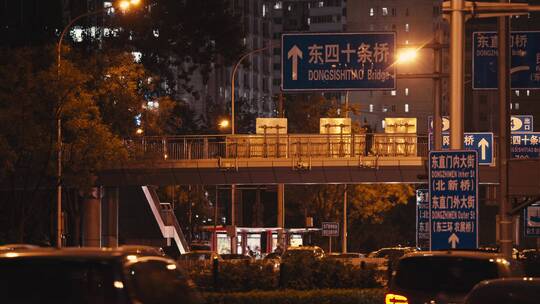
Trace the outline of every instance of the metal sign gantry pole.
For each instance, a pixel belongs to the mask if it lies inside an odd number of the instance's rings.
[[[450,21],[451,34],[450,32],[450,52],[451,67],[450,74],[450,118],[451,122],[450,129],[450,143],[451,149],[462,149],[463,137],[464,71],[463,67],[464,49],[464,29],[466,19],[473,17],[480,18],[499,17],[499,70],[500,136],[499,147],[499,188],[500,194],[499,198],[500,234],[499,242],[502,253],[510,259],[512,251],[512,230],[511,221],[508,213],[510,209],[507,190],[508,184],[507,168],[508,158],[508,137],[509,133],[508,116],[508,101],[510,86],[509,79],[509,25],[508,16],[517,15],[524,15],[534,11],[540,11],[540,6],[533,6],[526,3],[510,3],[506,0],[500,0],[500,2],[475,2],[460,0],[443,1],[443,12]],[[505,43],[501,43],[504,39]]]

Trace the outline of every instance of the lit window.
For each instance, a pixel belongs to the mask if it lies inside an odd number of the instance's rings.
[[[388,14],[388,8],[384,7],[382,9],[382,14],[383,16],[387,16]]]
[[[410,31],[410,27],[408,23],[406,24],[405,25],[405,32],[409,32]]]
[[[373,104],[369,104],[369,112],[373,112],[374,110],[374,105]]]
[[[266,15],[267,7],[266,9],[266,4],[263,4],[262,7],[262,16],[265,17]]]
[[[369,11],[369,16],[375,16],[375,9],[374,8],[370,8]]]
[[[287,9],[288,11],[292,11],[292,5],[289,5]]]
[[[520,96],[520,91],[519,90],[515,90],[515,94],[516,96]]]
[[[391,92],[391,96],[396,96],[397,94],[396,90],[392,90]]]
[[[103,4],[105,9],[107,9],[106,11],[108,15],[112,15],[114,12],[114,8],[112,4],[112,2],[104,2]]]
[[[83,29],[80,27],[75,27],[71,30],[70,31],[70,35],[73,40],[73,41],[77,42],[81,42],[83,39]]]
[[[381,123],[383,129],[385,129],[386,126],[385,121],[386,120],[382,120]]]
[[[319,1],[318,4],[319,9],[320,8],[324,7],[324,1]]]
[[[307,24],[310,25],[311,23],[311,18],[307,18]]]
[[[519,110],[519,103],[515,103],[515,109],[518,110]]]
[[[274,9],[280,10],[281,8],[282,10],[282,3],[281,1],[277,1],[274,5]]]
[[[385,104],[382,108],[382,112],[384,113],[388,112],[388,106],[386,105]]]
[[[530,90],[526,90],[526,95],[529,96],[530,96]]]
[[[141,62],[142,57],[142,53],[140,52],[134,52],[130,53],[132,54],[134,62],[139,63]]]
[[[408,114],[409,110],[409,104],[405,104],[405,112],[407,112]]]
[[[409,88],[405,88],[405,96],[409,96]]]

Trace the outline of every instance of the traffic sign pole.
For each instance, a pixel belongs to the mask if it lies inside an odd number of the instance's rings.
[[[450,107],[451,129],[450,139],[451,149],[456,150],[462,149],[463,143],[463,123],[464,69],[464,4],[464,0],[452,0],[450,16],[451,23],[450,28],[450,60],[451,64],[450,85]]]
[[[499,211],[500,225],[499,244],[501,253],[506,257],[510,258],[512,255],[512,222],[508,212],[510,209],[508,195],[508,173],[509,139],[510,129],[508,113],[508,101],[510,98],[510,51],[510,22],[509,17],[498,17],[498,36],[499,40],[498,47],[498,79],[499,117],[499,155],[498,159],[499,163]],[[501,0],[498,2],[505,3],[510,2],[507,0]]]
[[[434,89],[433,93],[434,97],[434,115],[433,119],[434,127],[434,142],[435,150],[441,150],[442,144],[442,127],[441,106],[442,84],[442,79],[438,77],[433,78],[434,85]],[[440,25],[436,30],[434,40],[436,46],[438,46],[434,48],[434,74],[441,74],[442,59],[441,34],[441,30]]]

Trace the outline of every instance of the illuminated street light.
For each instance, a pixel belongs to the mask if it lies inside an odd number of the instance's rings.
[[[412,62],[417,58],[418,54],[418,50],[413,48],[408,48],[398,51],[397,62],[400,63],[408,63]]]
[[[219,127],[222,128],[228,128],[229,126],[229,120],[225,119],[221,121],[220,120]]]
[[[124,11],[128,10],[131,4],[130,1],[124,0],[126,1],[121,1],[119,4],[119,8],[123,11]]]
[[[142,128],[139,128],[136,130],[136,134],[139,135],[143,134],[143,132],[144,132]]]

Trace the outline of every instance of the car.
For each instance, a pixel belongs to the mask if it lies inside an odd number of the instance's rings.
[[[221,262],[223,260],[220,255],[215,252],[211,251],[203,250],[199,250],[197,251],[191,251],[187,253],[181,254],[178,258],[178,262],[182,265],[186,267],[190,267],[195,265],[198,266],[210,266],[213,262],[214,258]]]
[[[252,261],[254,259],[251,257],[246,255],[238,254],[222,254],[220,255],[224,262],[233,263],[238,263],[243,261],[248,262]]]
[[[395,268],[398,261],[403,255],[413,252],[417,251],[418,249],[414,247],[406,247],[399,246],[395,247],[390,247],[382,248],[376,251],[369,253],[367,258],[363,259],[363,262],[368,265],[372,265],[378,272],[377,276],[377,280],[382,284],[387,284],[390,275]]]
[[[4,303],[108,303],[136,304],[134,303],[179,303],[200,304],[201,299],[193,284],[173,260],[153,254],[137,253],[119,248],[42,248],[30,250],[16,250],[0,253],[0,291]]]
[[[283,254],[281,258],[283,263],[294,260],[299,259],[310,259],[319,260],[325,257],[325,253],[323,249],[317,246],[292,246],[287,248],[287,249]]]
[[[540,277],[540,250],[536,249],[526,249],[521,252],[519,257],[521,262],[523,263],[525,274],[528,276],[536,277]]]
[[[482,304],[486,303],[493,304],[505,304],[509,303],[516,304],[534,304],[538,303],[538,295],[540,295],[540,278],[524,277],[517,278],[508,278],[489,280],[483,281],[477,284],[467,296],[465,300],[465,304]]]
[[[281,254],[277,252],[271,252],[273,253],[268,253],[263,259],[264,262],[273,266],[274,271],[279,271],[282,259],[281,256]]]
[[[15,244],[9,244],[1,245],[0,248],[0,252],[14,251],[17,250],[31,250],[41,248],[38,246],[30,244],[25,244],[17,243]]]
[[[408,253],[417,251],[418,249],[414,247],[404,247],[398,246],[396,247],[392,247],[382,248],[376,251],[372,252],[367,256],[370,258],[379,258],[386,259],[389,263],[389,264],[394,266],[398,260],[399,258]]]
[[[332,259],[340,261],[345,264],[360,265],[364,260],[364,265],[365,263],[365,255],[361,253],[355,253],[350,252],[346,253],[330,253],[326,256],[328,259]]]
[[[388,292],[385,298],[385,303],[435,303],[439,304],[452,303],[463,303],[468,292],[478,283],[485,280],[518,276],[522,274],[518,265],[512,260],[508,260],[498,253],[492,253],[473,251],[449,250],[451,251],[433,251],[409,253],[400,258],[390,280]]]

